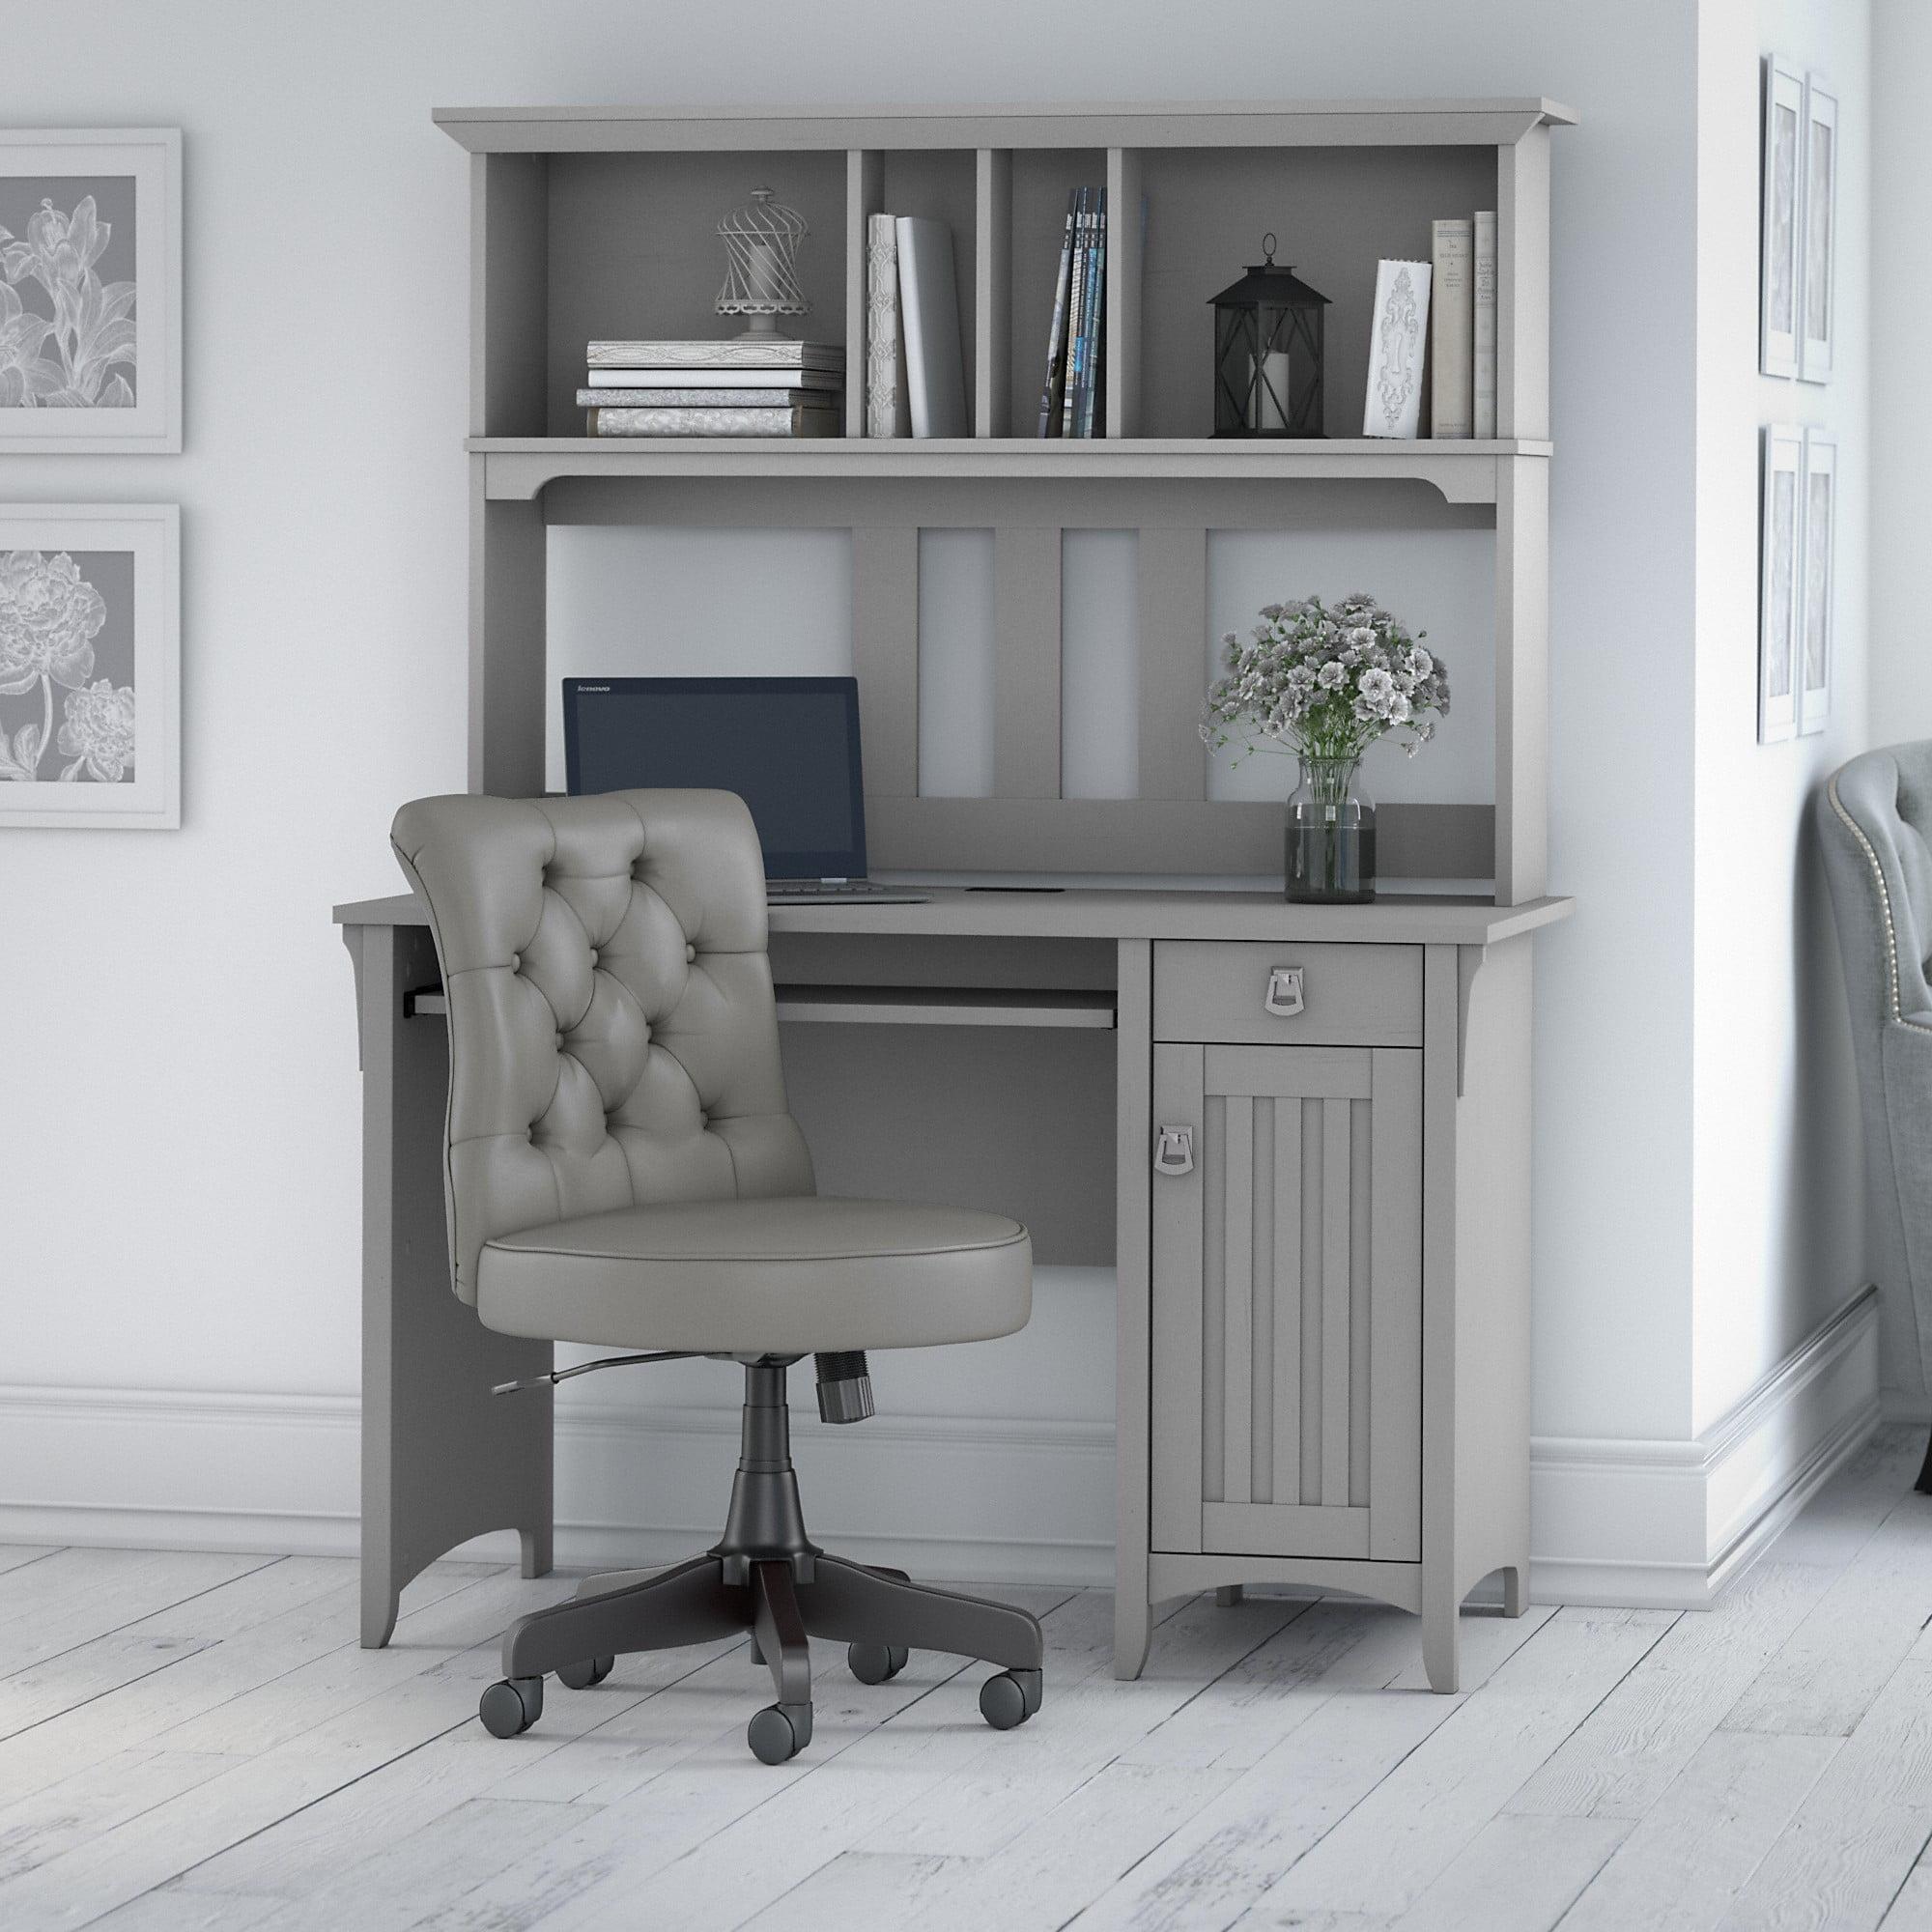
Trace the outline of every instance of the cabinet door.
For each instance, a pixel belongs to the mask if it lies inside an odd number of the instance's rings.
[[[1193,1167],[1179,1174],[1176,1142],[1167,1141],[1152,1182],[1152,1545],[1157,1550],[1420,1560],[1420,1052],[1408,1049],[1161,1044],[1154,1048],[1154,1126],[1191,1131]]]

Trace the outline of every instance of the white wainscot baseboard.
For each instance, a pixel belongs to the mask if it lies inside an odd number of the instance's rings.
[[[355,1397],[0,1387],[0,1541],[355,1555],[358,1540],[358,1403]],[[816,1540],[865,1561],[894,1562],[931,1578],[1111,1584],[1115,1435],[1111,1423],[881,1414],[862,1424],[830,1429],[811,1418],[794,1406],[794,1444],[809,1524]],[[555,1560],[566,1568],[625,1567],[684,1558],[716,1539],[728,1499],[739,1422],[737,1406],[638,1406],[558,1399]],[[517,1539],[508,1533],[465,1546],[463,1555],[514,1558]]]
[[[1531,1457],[1532,1562],[1530,1594],[1536,1602],[1701,1609],[1758,1556],[1841,1463],[1861,1446],[1880,1420],[1877,1290],[1867,1287],[1797,1349],[1720,1420],[1691,1441],[1535,1437]]]
[[[1536,1439],[1532,1445],[1532,1597],[1541,1602],[1700,1608],[1755,1557],[1873,1428],[1879,1416],[1876,1302],[1867,1290],[1811,1337],[1721,1421],[1695,1441]],[[355,1398],[0,1387],[0,1540],[355,1554],[357,1542],[357,1404]],[[1104,1584],[1113,1578],[1114,1434],[1110,1422],[886,1415],[841,1430],[821,1425],[796,1410],[796,1450],[809,1522],[816,1538],[867,1561],[895,1562],[932,1578]],[[710,1542],[723,1520],[737,1430],[737,1409],[558,1399],[556,1560],[566,1567],[618,1567],[676,1559]],[[465,1547],[466,1555],[514,1556],[508,1534]]]

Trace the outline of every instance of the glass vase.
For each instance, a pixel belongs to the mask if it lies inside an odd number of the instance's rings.
[[[1357,757],[1301,757],[1299,782],[1286,804],[1285,898],[1299,902],[1366,903],[1375,899],[1376,859],[1376,809],[1359,782]]]

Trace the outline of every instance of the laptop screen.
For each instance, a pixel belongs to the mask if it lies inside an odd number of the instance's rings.
[[[738,793],[750,809],[762,843],[768,878],[863,877],[867,870],[856,679],[848,677],[780,677],[776,678],[569,678],[562,680],[567,782],[571,795],[651,786],[717,788]]]

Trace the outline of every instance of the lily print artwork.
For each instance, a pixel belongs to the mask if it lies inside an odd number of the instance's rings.
[[[137,395],[134,250],[136,183],[132,177],[45,178],[24,176],[0,179],[0,409],[132,409]]]
[[[136,765],[136,699],[134,686],[134,555],[128,552],[53,552],[0,549],[0,781],[132,782]]]

